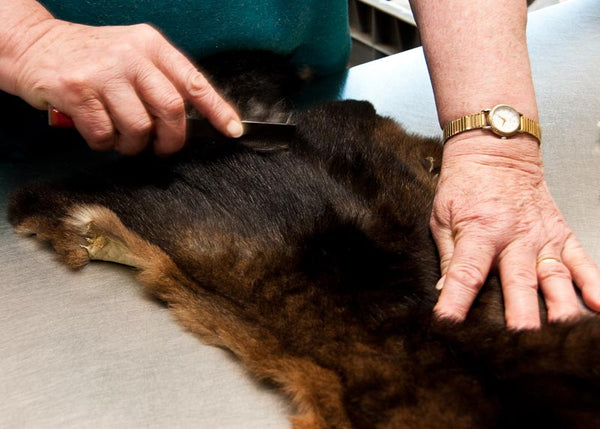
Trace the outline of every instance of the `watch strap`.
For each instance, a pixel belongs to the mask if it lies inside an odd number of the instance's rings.
[[[451,137],[459,133],[470,130],[475,129],[479,129],[487,127],[487,113],[483,111],[476,114],[468,115],[462,117],[457,119],[450,122],[444,126],[443,131],[443,141],[445,142]]]
[[[521,124],[520,125],[520,129],[519,131],[533,135],[540,143],[541,141],[541,128],[538,122],[521,115],[520,120]]]

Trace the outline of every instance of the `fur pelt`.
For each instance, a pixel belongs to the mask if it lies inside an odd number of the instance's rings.
[[[147,291],[167,303],[178,321],[202,340],[231,350],[256,377],[273,381],[293,400],[296,412],[291,418],[293,428],[483,428],[534,425],[538,427],[600,427],[600,320],[595,316],[543,326],[540,330],[512,332],[505,329],[499,281],[491,276],[464,323],[441,322],[431,316],[438,293],[439,260],[428,224],[442,153],[439,140],[409,134],[393,120],[378,116],[370,103],[358,101],[336,101],[293,112],[286,96],[300,83],[279,57],[253,53],[249,64],[239,53],[207,61],[206,70],[218,87],[241,109],[243,116],[259,119],[291,118],[298,126],[292,141],[275,141],[254,136],[235,140],[195,139],[181,153],[164,160],[147,155],[115,161],[88,174],[54,182],[26,185],[12,196],[8,216],[16,230],[50,242],[68,265],[76,269],[97,258],[134,266]]]

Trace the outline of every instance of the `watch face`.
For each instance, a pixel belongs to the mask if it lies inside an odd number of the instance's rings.
[[[519,130],[520,126],[520,114],[513,108],[506,105],[497,105],[490,111],[488,116],[490,125],[493,131],[502,136],[511,136]]]

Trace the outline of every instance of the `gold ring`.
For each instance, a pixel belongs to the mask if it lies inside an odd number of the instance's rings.
[[[556,258],[549,257],[547,258],[541,258],[537,260],[536,266],[540,266],[539,265],[544,263],[553,262],[562,263],[562,261],[561,260]]]

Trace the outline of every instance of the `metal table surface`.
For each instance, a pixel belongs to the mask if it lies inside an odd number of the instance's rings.
[[[0,400],[0,427],[38,428],[197,427],[237,428],[278,428],[287,426],[287,404],[268,388],[255,383],[226,351],[204,345],[177,326],[164,307],[145,297],[128,268],[98,262],[74,273],[56,261],[55,254],[33,240],[16,237],[4,216],[0,217]],[[593,258],[600,264],[600,79],[600,4],[595,0],[574,0],[536,12],[530,16],[529,43],[544,139],[543,150],[548,184],[567,221]],[[332,96],[371,100],[381,114],[396,118],[411,131],[427,134],[439,134],[432,93],[421,49],[417,49],[350,69],[346,74],[314,86],[312,99]],[[12,147],[6,136],[32,132],[17,121],[0,126],[0,211],[4,214],[8,194],[21,182],[90,163],[102,156],[68,144],[48,149],[43,132],[38,142],[26,147]]]

